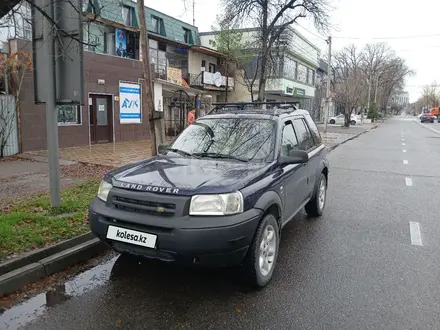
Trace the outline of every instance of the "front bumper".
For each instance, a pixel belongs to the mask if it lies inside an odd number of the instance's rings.
[[[254,236],[255,231],[262,215],[262,210],[252,209],[241,214],[224,217],[204,217],[196,216],[167,217],[129,212],[115,208],[95,197],[89,208],[89,219],[91,231],[100,239],[120,253],[128,253],[154,259],[159,259],[163,261],[211,267],[225,267],[240,264],[245,256]],[[109,225],[142,232],[157,235],[156,248],[148,248],[132,244],[107,239],[107,231]]]

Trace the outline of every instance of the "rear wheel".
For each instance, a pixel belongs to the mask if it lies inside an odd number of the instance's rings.
[[[249,282],[253,287],[261,288],[267,285],[271,280],[275,268],[278,255],[279,243],[280,237],[278,224],[276,218],[271,214],[267,214],[262,220],[257,228],[254,239],[249,249],[242,265],[242,269],[247,282]]]
[[[353,120],[349,123],[352,125],[355,125],[356,123],[357,122]]]
[[[327,182],[326,176],[322,172],[317,187],[313,197],[305,206],[305,210],[308,215],[312,217],[318,217],[322,215],[325,207],[326,202]]]

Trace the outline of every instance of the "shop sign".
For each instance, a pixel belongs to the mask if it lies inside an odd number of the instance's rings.
[[[293,96],[302,97],[303,97],[307,94],[306,93],[305,89],[295,88],[294,89]]]
[[[139,83],[131,82],[119,82],[120,116],[120,124],[137,123],[141,123],[141,111],[142,107],[141,102],[141,86]]]
[[[182,73],[181,69],[174,68],[168,67],[167,70],[167,81],[178,85],[182,85]]]

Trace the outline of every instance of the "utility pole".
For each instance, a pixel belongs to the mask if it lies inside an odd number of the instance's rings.
[[[192,4],[193,14],[193,26],[195,26],[195,0],[193,0]]]
[[[329,113],[331,102],[330,88],[331,82],[331,63],[332,39],[330,35],[327,41],[328,45],[328,65],[327,82],[326,101],[324,115],[324,133],[328,132],[327,131]]]
[[[49,22],[48,18],[44,18],[43,24],[45,49],[46,49],[47,70],[46,75],[47,92],[46,107],[46,121],[47,143],[48,157],[51,207],[57,207],[61,206],[61,193],[60,180],[59,161],[58,126],[58,121],[56,107],[56,87],[55,64],[54,56],[55,52],[53,29],[51,22]],[[46,13],[50,19],[54,19],[54,6],[52,0],[46,0],[45,3]]]
[[[153,83],[152,84],[151,69],[148,48],[148,32],[146,27],[145,14],[145,9],[144,0],[137,0],[138,12],[138,18],[140,30],[140,47],[142,51],[143,74],[144,78],[144,93],[145,97],[142,98],[142,105],[143,109],[147,111],[150,128],[150,137],[152,142],[151,151],[153,156],[157,155],[157,144],[155,124],[154,109],[154,104],[152,95]]]
[[[374,101],[377,108],[377,97],[378,87],[379,75],[377,75],[376,78],[376,83],[375,92],[375,96]]]

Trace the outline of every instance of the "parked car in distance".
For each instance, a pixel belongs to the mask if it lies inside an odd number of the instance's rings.
[[[344,114],[339,114],[339,115],[329,118],[329,119],[328,123],[333,124],[339,124],[343,125],[345,122],[345,118]],[[360,116],[352,114],[350,123],[351,125],[355,125],[361,121],[361,120]]]
[[[430,114],[422,114],[420,118],[421,122],[422,123],[427,122],[434,123],[435,118],[436,117]]]
[[[303,207],[310,217],[320,217],[325,209],[329,171],[329,163],[326,150],[317,127],[307,111],[283,108],[265,109],[249,103],[229,104],[216,104],[213,110],[190,125],[168,146],[160,145],[158,156],[116,169],[105,175],[99,187],[97,196],[91,203],[89,209],[89,219],[91,230],[98,238],[120,253],[127,253],[153,259],[196,266],[215,267],[239,266],[247,281],[257,287],[265,287],[270,281],[277,263],[282,229]]]

